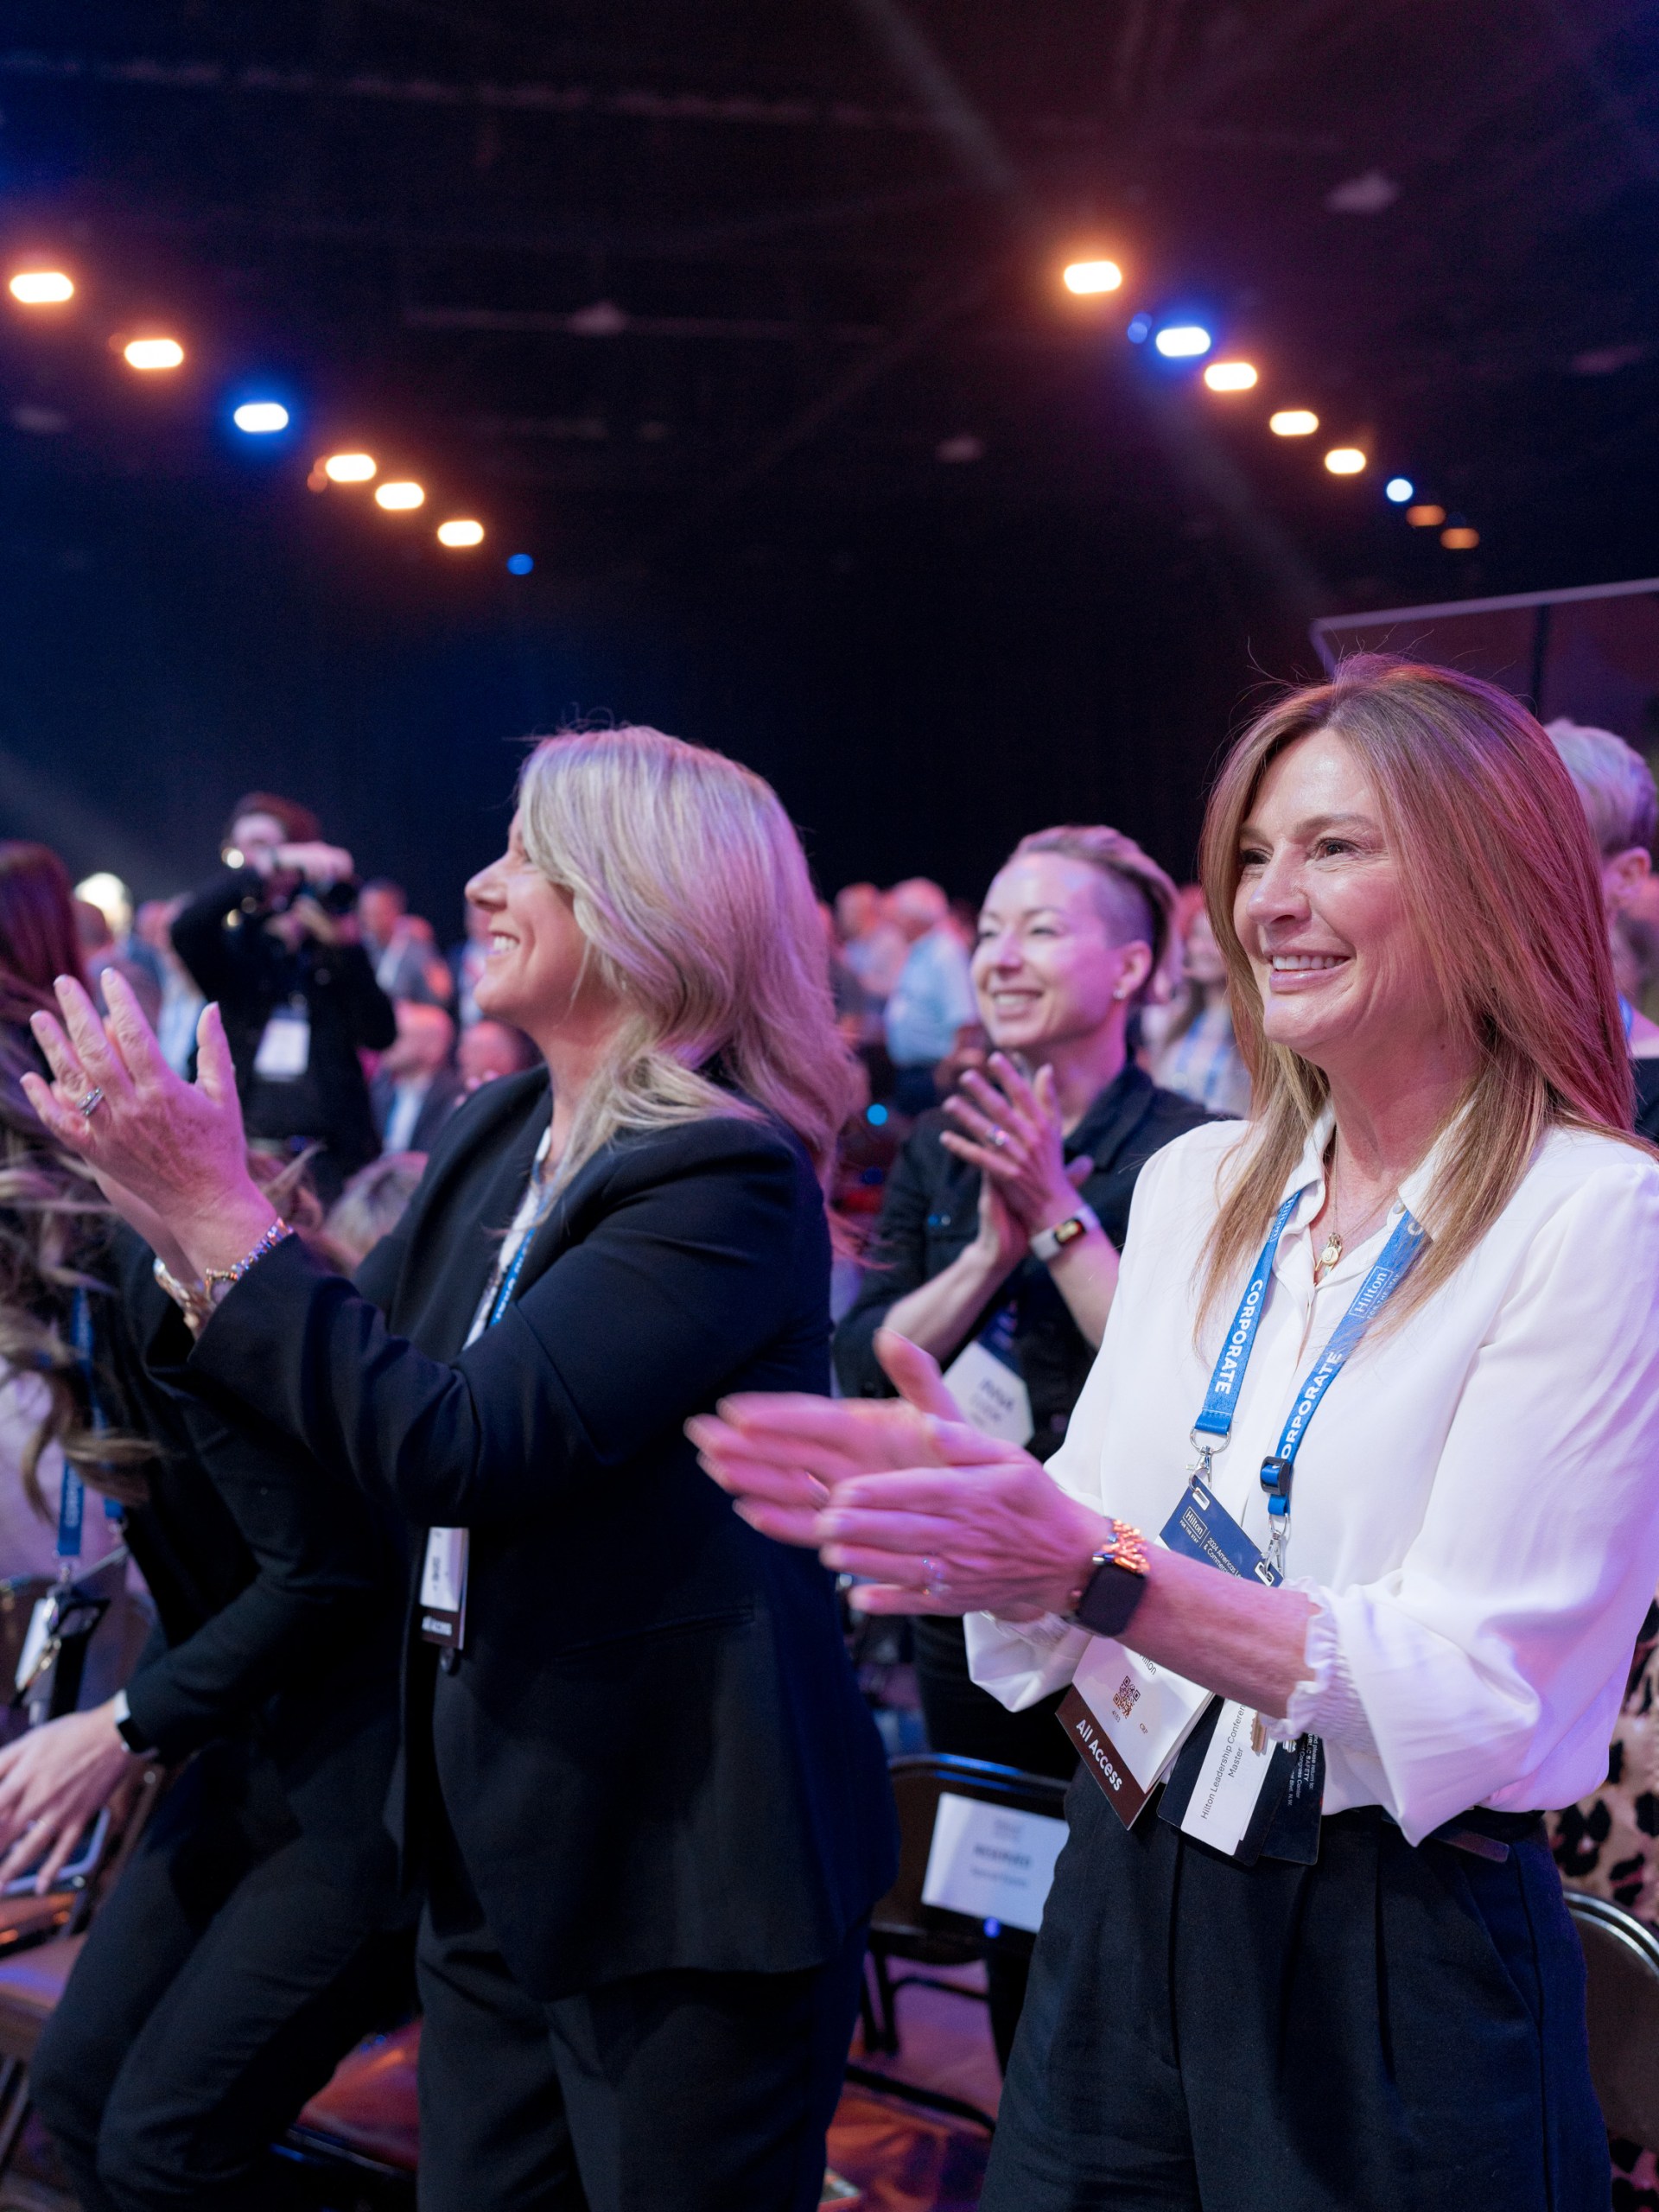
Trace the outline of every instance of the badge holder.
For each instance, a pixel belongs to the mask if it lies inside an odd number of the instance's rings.
[[[1014,1346],[1015,1310],[1012,1301],[1001,1308],[984,1329],[969,1343],[941,1377],[966,1423],[999,1441],[1023,1448],[1036,1432],[1030,1396]]]

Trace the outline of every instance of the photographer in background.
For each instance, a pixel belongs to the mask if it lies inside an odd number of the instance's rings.
[[[249,795],[233,810],[223,849],[226,872],[191,899],[173,924],[173,945],[206,996],[219,1002],[231,1046],[248,1134],[254,1141],[296,1151],[320,1143],[311,1173],[325,1205],[338,1197],[346,1179],[379,1150],[359,1051],[383,1051],[397,1036],[395,1016],[359,939],[352,855],[321,842],[317,817],[291,801],[261,791]]]

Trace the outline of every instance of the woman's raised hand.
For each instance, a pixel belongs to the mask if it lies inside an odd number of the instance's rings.
[[[876,1338],[877,1356],[903,1395],[897,1401],[836,1402],[810,1395],[749,1395],[722,1402],[719,1417],[699,1417],[687,1425],[707,1471],[738,1500],[737,1511],[762,1534],[818,1550],[826,1567],[870,1579],[852,1592],[851,1602],[863,1611],[950,1613],[991,1609],[1009,1618],[1032,1618],[1067,1602],[1104,1529],[1103,1518],[1064,1494],[1032,1458],[962,1423],[932,1359],[889,1330]]]
[[[127,1192],[164,1224],[194,1268],[232,1263],[270,1223],[272,1210],[250,1178],[233,1065],[217,1006],[207,1007],[199,1025],[199,1076],[195,1084],[186,1084],[167,1064],[128,983],[111,969],[103,978],[110,1014],[106,1025],[79,982],[63,976],[55,983],[62,1021],[42,1011],[32,1017],[31,1028],[53,1073],[51,1084],[29,1072],[22,1078],[29,1102],[49,1134],[99,1174],[118,1209]]]
[[[1026,1236],[1056,1225],[1074,1210],[1077,1180],[1090,1172],[1092,1163],[1084,1160],[1070,1165],[1065,1161],[1062,1121],[1051,1069],[1039,1069],[1034,1083],[1028,1082],[1005,1054],[992,1054],[986,1075],[969,1069],[963,1074],[961,1090],[944,1103],[959,1128],[942,1133],[941,1143],[955,1155],[979,1170]]]

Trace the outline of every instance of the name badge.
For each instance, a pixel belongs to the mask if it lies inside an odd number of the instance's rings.
[[[423,1641],[455,1650],[462,1649],[464,1634],[469,1542],[469,1532],[464,1529],[434,1528],[429,1531],[420,1592],[419,1632]]]
[[[293,1081],[303,1077],[308,1066],[310,1026],[308,1012],[302,1004],[274,1013],[267,1020],[253,1061],[253,1073],[263,1078],[274,1081]]]
[[[1312,1865],[1317,1859],[1325,1770],[1323,1745],[1308,1734],[1288,1745],[1267,1739],[1255,1712],[1234,1700],[1213,1700],[1200,1726],[1190,1732],[1164,1791],[1159,1816],[1214,1849],[1249,1865],[1262,1855]],[[1160,1535],[1166,1548],[1234,1576],[1275,1587],[1282,1578],[1202,1481],[1194,1477]]]
[[[1132,1827],[1211,1698],[1212,1694],[1109,1638],[1093,1639],[1056,1714],[1090,1774],[1126,1827]]]
[[[1000,1310],[988,1326],[966,1346],[942,1378],[966,1422],[995,1440],[1020,1447],[1027,1444],[1035,1430],[1029,1392],[1013,1348],[1014,1314],[1012,1304]]]

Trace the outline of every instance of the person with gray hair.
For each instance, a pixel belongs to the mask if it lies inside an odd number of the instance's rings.
[[[1579,793],[1597,847],[1604,899],[1616,949],[1619,919],[1642,899],[1652,873],[1652,847],[1659,819],[1659,794],[1649,763],[1626,741],[1611,732],[1559,717],[1545,727]],[[1659,1143],[1659,1027],[1621,994],[1621,1007],[1635,1076],[1637,1132]]]

